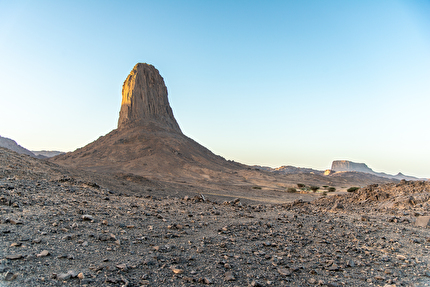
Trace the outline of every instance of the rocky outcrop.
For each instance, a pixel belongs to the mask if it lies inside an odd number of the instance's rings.
[[[181,133],[179,126],[175,119],[171,108],[168,101],[168,93],[163,79],[156,68],[151,65],[143,63],[137,63],[134,67],[123,84],[122,93],[122,100],[118,124],[118,129],[121,129],[138,126],[142,126],[150,124],[155,125]]]
[[[48,159],[62,165],[81,168],[97,172],[131,174],[152,179],[171,180],[183,182],[189,180],[205,180],[221,173],[231,172],[243,167],[239,164],[227,161],[223,158],[214,154],[206,148],[184,135],[175,119],[167,98],[167,89],[163,79],[155,67],[149,64],[137,63],[124,82],[122,90],[122,101],[117,129],[89,144],[73,152]]]
[[[352,171],[369,173],[373,173],[375,172],[366,165],[367,164],[361,163],[357,163],[345,160],[337,160],[332,162],[332,165],[331,170],[336,171]]]
[[[30,151],[17,144],[14,140],[0,136],[0,147],[3,147],[16,152],[20,154],[25,154],[34,157],[36,157],[37,156]]]

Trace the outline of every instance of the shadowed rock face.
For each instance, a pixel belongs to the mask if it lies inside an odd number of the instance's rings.
[[[123,84],[122,95],[122,101],[118,125],[118,129],[121,129],[151,124],[155,124],[160,127],[181,133],[180,128],[173,115],[173,113],[168,101],[168,93],[163,79],[156,68],[151,65],[143,63],[137,63],[134,67]]]

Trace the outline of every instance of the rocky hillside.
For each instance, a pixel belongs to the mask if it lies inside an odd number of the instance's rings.
[[[28,150],[17,144],[14,140],[0,136],[0,147],[6,148],[10,150],[14,151],[21,154],[25,154],[34,157],[36,157],[36,155],[29,150]]]

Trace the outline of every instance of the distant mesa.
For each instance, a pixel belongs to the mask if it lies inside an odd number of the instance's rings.
[[[333,172],[359,172],[366,173],[386,178],[400,180],[404,179],[407,180],[418,180],[420,179],[412,176],[403,175],[400,171],[397,175],[390,175],[385,173],[379,172],[375,172],[364,163],[357,163],[346,160],[336,160],[332,162],[331,170],[326,171],[327,175],[332,173]]]
[[[332,162],[331,170],[336,172],[343,171],[352,171],[370,173],[374,173],[374,171],[368,167],[365,163],[357,163],[346,160],[336,160]]]

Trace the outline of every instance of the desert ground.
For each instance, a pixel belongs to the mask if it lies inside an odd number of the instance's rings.
[[[202,186],[160,182],[130,175],[109,175],[67,168],[0,148],[0,286],[293,286],[430,286],[430,228],[414,226],[417,218],[430,214],[429,192],[430,184],[426,182],[402,182],[368,186],[351,193],[329,194],[323,196],[319,193],[288,193],[284,190],[237,188],[230,186],[228,195],[219,191],[227,190],[226,186],[217,190]]]

